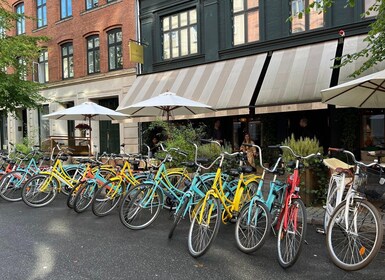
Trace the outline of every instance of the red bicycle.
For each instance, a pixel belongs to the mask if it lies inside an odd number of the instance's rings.
[[[299,194],[300,188],[300,169],[304,166],[301,161],[303,161],[316,156],[320,156],[320,154],[312,154],[305,156],[298,155],[288,146],[274,146],[273,148],[285,149],[291,153],[295,160],[287,163],[286,166],[292,170],[287,179],[287,187],[282,208],[276,227],[278,230],[278,256],[279,264],[284,268],[291,267],[297,260],[301,252],[305,236],[306,236],[307,222],[306,208]]]

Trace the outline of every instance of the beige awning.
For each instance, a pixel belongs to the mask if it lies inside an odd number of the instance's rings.
[[[309,107],[314,107],[314,102],[320,102],[321,98],[320,91],[325,88],[328,88],[330,84],[333,64],[337,46],[337,40],[327,42],[277,51],[273,53],[269,66],[256,102],[257,112],[259,107],[306,103],[313,104]],[[282,109],[276,108],[279,112]]]
[[[267,53],[207,64],[164,72],[138,76],[122,101],[118,109],[158,95],[164,92],[169,91],[176,93],[180,96],[194,100],[211,106],[219,111],[203,115],[198,117],[218,116],[223,114],[228,115],[236,115],[248,108],[264,63]],[[225,110],[225,112],[220,111]]]

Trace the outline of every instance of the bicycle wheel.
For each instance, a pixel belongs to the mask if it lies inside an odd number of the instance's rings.
[[[42,207],[47,205],[55,199],[57,192],[58,182],[53,178],[49,175],[40,175],[40,174],[32,177],[25,183],[22,189],[22,199],[28,206],[35,207]]]
[[[203,255],[207,252],[216,236],[218,232],[221,221],[221,212],[220,203],[218,199],[211,195],[209,195],[205,204],[203,199],[194,210],[193,218],[190,227],[188,237],[188,245],[189,253],[194,257],[199,257]]]
[[[238,249],[245,253],[251,253],[257,250],[262,247],[270,233],[270,229],[271,219],[269,211],[266,205],[258,200],[254,200],[246,204],[241,210],[236,223],[235,234],[235,238]]]
[[[73,186],[74,185],[82,179],[84,171],[84,166],[82,165],[73,165],[64,167],[64,171],[66,172],[68,176],[72,178],[73,182]],[[62,193],[66,195],[68,195],[70,194],[72,190],[72,186],[70,186],[66,184],[65,183],[61,190]]]
[[[293,199],[288,207],[287,212],[287,216],[284,216],[280,222],[280,226],[278,234],[278,259],[279,263],[283,268],[287,268],[293,265],[297,260],[299,256],[302,249],[306,233],[307,226],[306,217],[306,211],[304,203],[301,199]],[[286,229],[284,223],[285,217],[287,218],[287,224]]]
[[[180,206],[181,205],[179,209],[177,207],[177,212],[174,213],[174,219],[172,227],[170,229],[168,236],[169,239],[171,239],[176,228],[179,223],[183,217],[186,209],[188,205],[190,198],[187,196],[186,196],[182,199],[184,200],[180,202]]]
[[[161,207],[163,203],[163,193],[159,188],[155,187],[151,184],[141,184],[136,187],[129,192],[125,197],[129,200],[128,204],[122,204],[120,211],[120,219],[123,225],[131,229],[136,230],[143,229],[147,227],[153,223],[158,216],[160,212]]]
[[[92,200],[92,212],[97,216],[101,217],[106,215],[112,211],[118,204],[121,197],[122,191],[121,180],[115,181],[110,180],[105,183],[101,188],[97,190]]]
[[[80,185],[83,183],[80,183],[78,184],[72,188],[67,198],[66,205],[67,203],[67,207],[70,207],[68,208],[73,209],[75,199],[77,192],[80,187]]]
[[[91,204],[94,196],[97,191],[98,186],[97,183],[92,180],[88,180],[90,181],[85,181],[80,187],[77,192],[74,201],[74,211],[78,213],[81,213],[85,211]]]
[[[192,181],[191,180],[185,173],[170,171],[167,175],[167,177],[171,184],[174,189],[178,189],[180,191],[185,191],[189,188],[190,184],[188,182]],[[166,197],[166,198],[164,202],[164,208],[169,209],[175,209],[176,207],[177,200],[169,197]]]
[[[21,193],[23,184],[31,177],[31,175],[25,171],[14,171],[5,175],[1,178],[0,185],[0,196],[7,201],[14,202],[22,200]]]
[[[350,271],[362,269],[368,265],[377,254],[381,247],[383,236],[383,229],[378,211],[370,202],[362,199],[354,199],[352,203],[348,208],[347,220],[345,219],[346,213],[346,201],[342,202],[335,210],[331,217],[328,227],[326,239],[327,249],[332,260],[335,265],[342,269]]]
[[[273,227],[277,224],[279,216],[282,210],[282,206],[284,199],[285,189],[283,188],[280,189],[274,192],[275,198],[272,205],[271,212],[271,226]]]

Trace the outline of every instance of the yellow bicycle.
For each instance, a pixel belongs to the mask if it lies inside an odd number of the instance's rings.
[[[222,166],[226,155],[231,156],[243,156],[243,152],[238,152],[230,154],[224,151],[217,159],[219,164],[212,187],[206,194],[204,198],[196,205],[192,213],[192,221],[190,227],[188,238],[188,245],[189,253],[194,257],[199,257],[206,253],[218,233],[221,218],[223,224],[236,219],[243,204],[250,200],[255,193],[258,187],[258,181],[260,177],[255,174],[251,174],[253,170],[252,166],[242,165],[239,169],[230,171],[230,175],[239,177],[234,180],[227,179],[223,182],[223,178],[230,178],[222,173]],[[236,187],[230,187],[236,183]],[[250,173],[248,176],[243,173]]]

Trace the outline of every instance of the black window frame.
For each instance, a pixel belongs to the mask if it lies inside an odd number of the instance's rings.
[[[47,26],[48,19],[47,18],[47,11],[46,0],[36,0],[36,12],[37,24],[37,28],[41,28],[45,26]],[[41,12],[42,17],[43,15],[42,20],[39,16],[40,12]],[[40,1],[40,5],[39,3]]]
[[[109,71],[113,71],[123,69],[123,51],[122,46],[123,48],[122,41],[123,41],[122,34],[122,29],[120,28],[116,28],[107,32],[107,38],[108,58],[108,69]],[[112,47],[114,51],[114,62],[115,68],[111,68],[111,56],[110,51]],[[117,40],[117,34],[121,32],[121,37],[122,39],[119,43]],[[118,68],[119,61],[118,52],[119,47],[120,49],[120,58],[121,62]],[[113,35],[114,39],[112,43],[110,43],[110,36]]]
[[[63,80],[70,79],[74,77],[74,69],[73,48],[73,44],[72,42],[68,42],[61,45],[61,52],[62,72],[62,78]],[[64,64],[65,60],[69,66],[66,72],[65,71],[64,67],[65,63]],[[67,54],[64,54],[64,49],[68,50],[67,51]],[[72,53],[70,53],[70,49],[72,49]],[[66,74],[67,72],[67,77],[65,77],[65,72]],[[72,59],[72,67],[71,64],[71,57]],[[72,77],[71,74],[71,67],[72,69]]]
[[[92,35],[86,38],[87,42],[87,74],[89,75],[91,74],[100,73],[100,39],[98,35]],[[92,65],[93,70],[94,71],[90,72],[90,65],[91,67],[90,60],[90,54],[92,54]],[[95,44],[95,39],[98,39],[98,44],[96,47]],[[89,46],[91,39],[92,41],[92,48],[89,48]],[[98,57],[98,61],[97,63],[97,59]],[[96,69],[97,67],[98,65],[98,69]]]
[[[302,0],[303,2],[303,6],[302,17],[304,18],[305,24],[304,26],[305,30],[293,32],[293,26],[294,25],[290,24],[290,33],[292,34],[296,34],[300,33],[307,32],[323,28],[325,28],[325,13],[322,12],[323,18],[323,26],[318,27],[314,28],[310,28],[310,19],[311,15],[309,12],[305,12],[306,7],[308,7],[309,3],[310,0]],[[293,1],[299,1],[297,0],[290,0],[289,3],[290,7],[289,10],[290,16],[296,16],[294,15],[293,14],[293,10],[292,5]],[[322,2],[322,0],[313,0],[316,1]]]
[[[61,19],[65,19],[71,17],[72,17],[72,0],[60,0],[60,17]]]
[[[49,76],[48,59],[49,61],[48,54],[48,49],[42,49],[40,52],[40,54],[38,60],[38,79],[39,83],[45,83],[49,82]],[[41,80],[40,81],[41,73],[42,70],[43,76],[42,74],[43,79]]]
[[[258,14],[258,20],[260,20],[260,1],[258,1],[258,5],[255,7],[250,8],[247,6],[248,2],[248,0],[243,0],[244,9],[240,11],[234,12],[234,10],[233,6],[231,7],[233,24],[232,26],[233,30],[232,37],[232,45],[234,46],[238,46],[250,43],[252,43],[260,41],[260,35],[261,31],[260,24],[258,24],[259,29],[258,33],[259,35],[257,40],[253,41],[249,41],[248,38],[249,33],[248,16],[250,13],[257,12]],[[235,26],[234,18],[239,15],[243,15],[244,20],[243,24],[244,30],[244,34],[243,43],[235,44],[235,38],[234,34]]]

